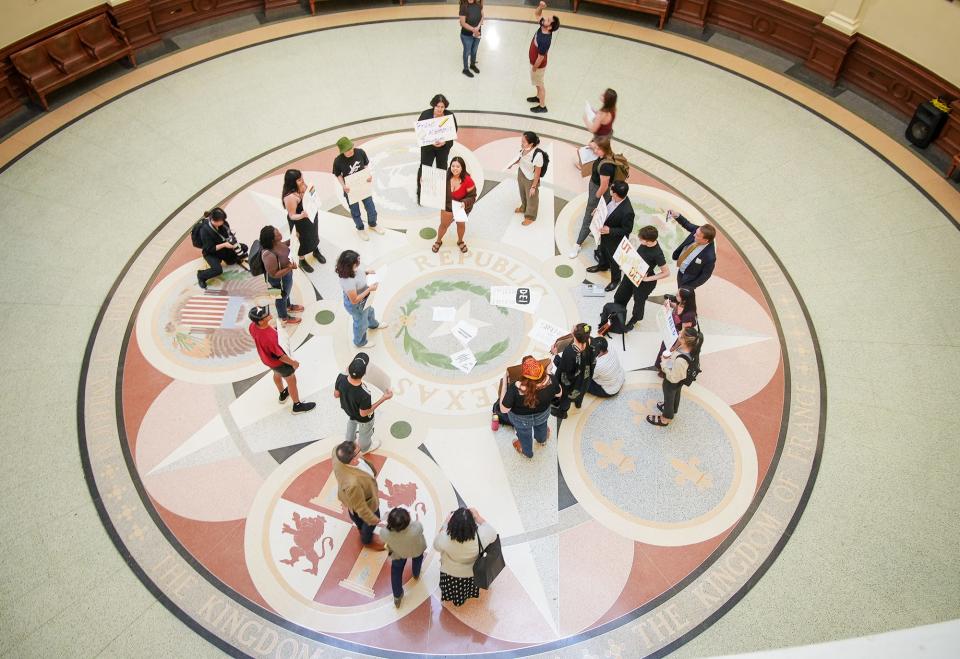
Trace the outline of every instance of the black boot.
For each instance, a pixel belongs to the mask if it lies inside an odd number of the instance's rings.
[[[300,258],[299,263],[299,268],[305,272],[310,273],[314,272],[313,268],[304,258]]]
[[[326,259],[318,249],[314,249],[312,253],[319,263],[322,265],[326,263]]]

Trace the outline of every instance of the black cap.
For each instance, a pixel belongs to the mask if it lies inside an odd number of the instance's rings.
[[[348,368],[348,374],[352,377],[356,379],[362,378],[366,374],[367,365],[369,362],[369,356],[363,352],[359,352],[351,362]]]
[[[270,315],[270,310],[269,306],[253,306],[248,313],[248,317],[252,322],[257,323]]]

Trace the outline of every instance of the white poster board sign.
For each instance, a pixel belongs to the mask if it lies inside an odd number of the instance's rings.
[[[428,146],[438,142],[442,142],[455,140],[457,136],[455,119],[450,115],[439,117],[435,117],[424,120],[418,120],[415,125],[415,131],[419,147]]]
[[[422,206],[441,210],[445,209],[446,199],[446,170],[435,168],[431,166],[422,166],[420,202]]]
[[[607,209],[606,202],[601,198],[593,214],[590,227],[590,231],[593,236],[598,247],[600,246],[601,236],[600,230],[604,225],[607,218]]]
[[[312,220],[316,219],[320,210],[320,202],[319,195],[314,187],[312,185],[307,192],[303,195],[302,202],[304,211],[308,214],[308,217]]]
[[[372,170],[366,169],[344,177],[344,181],[345,187],[349,188],[349,192],[346,193],[351,203],[356,203],[373,195]]]
[[[639,255],[636,249],[629,241],[627,237],[623,237],[613,256],[614,259],[628,278],[635,286],[639,286],[644,275],[646,274],[647,268],[646,264]]]
[[[671,349],[678,339],[679,335],[673,319],[672,309],[667,304],[660,307],[657,318],[659,327],[663,342],[667,350]]]

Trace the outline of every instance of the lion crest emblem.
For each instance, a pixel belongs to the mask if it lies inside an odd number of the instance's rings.
[[[426,515],[426,510],[425,503],[417,501],[417,486],[414,482],[404,483],[394,483],[389,479],[385,479],[385,485],[387,492],[379,490],[379,495],[381,499],[385,500],[390,508],[401,506],[409,508],[419,515]]]
[[[288,559],[281,559],[281,563],[292,566],[298,563],[301,558],[305,558],[311,565],[302,571],[317,576],[319,561],[323,559],[327,551],[333,549],[334,543],[333,538],[329,536],[323,537],[326,520],[321,514],[315,517],[303,517],[295,511],[292,516],[293,528],[287,523],[283,524],[282,533],[293,535],[293,545],[289,551],[290,555]],[[318,541],[321,546],[321,551],[318,555],[315,547]]]

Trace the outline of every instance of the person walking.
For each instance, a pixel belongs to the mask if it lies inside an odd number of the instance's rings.
[[[381,538],[388,551],[388,557],[391,561],[391,584],[395,607],[399,609],[404,595],[403,582],[403,573],[408,559],[411,560],[412,578],[417,581],[420,577],[424,554],[427,548],[423,527],[420,521],[411,519],[409,512],[401,507],[396,507],[388,513],[386,527],[380,530]]]
[[[447,171],[446,205],[445,209],[440,211],[440,222],[437,232],[437,238],[431,249],[434,253],[438,252],[442,244],[442,240],[451,223],[456,222],[456,228],[458,240],[457,245],[462,253],[467,254],[468,248],[464,241],[466,225],[465,219],[458,219],[453,210],[454,203],[463,205],[463,211],[466,216],[470,213],[477,198],[476,186],[466,169],[465,161],[459,156],[454,156]]]
[[[293,400],[292,412],[296,414],[311,411],[317,404],[313,402],[302,402],[299,397],[295,372],[300,366],[299,362],[287,354],[280,345],[277,331],[270,323],[271,315],[269,306],[254,306],[248,313],[250,324],[248,330],[254,341],[260,360],[273,371],[273,380],[279,393],[279,403],[283,403],[289,398]]]
[[[682,389],[684,385],[690,386],[699,372],[699,359],[704,337],[699,331],[692,327],[687,327],[680,333],[677,350],[664,360],[665,375],[662,385],[663,401],[657,403],[657,408],[661,411],[661,415],[646,415],[646,421],[653,425],[666,427],[671,423],[679,408]]]
[[[453,140],[439,141],[432,144],[420,147],[421,160],[417,175],[417,187],[416,191],[417,203],[420,204],[422,173],[423,166],[434,166],[439,169],[447,169],[449,154],[454,144]],[[421,113],[418,118],[419,121],[446,116],[450,116],[454,122],[455,129],[457,126],[456,117],[449,109],[449,100],[442,94],[436,94],[431,100],[429,108]]]
[[[434,549],[440,553],[440,581],[441,601],[451,601],[456,606],[460,606],[469,599],[479,597],[479,588],[474,580],[473,567],[483,548],[495,541],[498,534],[479,514],[474,508],[459,508],[451,513],[433,542]]]
[[[287,214],[288,223],[292,232],[296,228],[298,239],[299,268],[310,274],[314,271],[312,267],[306,260],[306,255],[312,254],[320,264],[326,264],[326,259],[319,250],[319,240],[317,218],[310,218],[308,214],[303,207],[303,197],[307,192],[307,187],[303,179],[301,171],[296,169],[290,169],[285,172],[281,200]]]
[[[621,269],[613,256],[622,239],[630,234],[633,229],[635,214],[628,196],[629,186],[625,181],[615,181],[611,186],[611,199],[606,205],[606,219],[600,230],[600,239],[598,263],[585,270],[591,273],[609,270],[611,274],[611,280],[605,288],[607,292],[614,290],[619,284],[621,277]]]
[[[527,226],[533,223],[537,219],[539,204],[539,197],[538,193],[542,174],[545,167],[545,160],[543,151],[537,148],[540,142],[538,135],[531,131],[525,131],[521,136],[521,149],[518,159],[514,164],[518,165],[517,179],[520,196],[520,205],[513,211],[523,215],[522,225]]]
[[[603,398],[614,396],[619,392],[625,381],[625,372],[616,354],[609,351],[608,340],[601,336],[592,339],[591,344],[596,354],[596,364],[588,386],[588,393]]]
[[[356,348],[371,348],[374,344],[367,341],[367,329],[375,330],[387,327],[386,323],[381,323],[376,319],[374,310],[372,306],[367,307],[367,301],[370,295],[378,289],[379,282],[368,285],[366,276],[376,274],[374,269],[361,269],[359,254],[352,250],[345,250],[338,258],[335,270],[339,278],[343,293],[344,306],[353,319],[352,329],[353,333],[353,342]]]
[[[678,333],[684,329],[698,326],[698,320],[695,289],[679,288],[676,296],[664,295],[664,305],[671,313],[672,320]],[[661,365],[664,351],[672,347],[661,343],[654,365],[660,378],[665,377]]]
[[[606,202],[610,201],[609,187],[616,172],[616,164],[614,160],[611,145],[608,138],[600,138],[593,141],[588,145],[598,157],[593,162],[591,175],[588,187],[587,204],[582,218],[581,225],[575,244],[568,256],[572,259],[577,257],[583,243],[590,234],[590,226],[595,209],[602,199]]]
[[[481,29],[484,17],[483,5],[482,0],[460,0],[459,16],[460,34],[463,50],[462,58],[463,62],[463,68],[462,73],[466,76],[471,78],[480,73],[477,63],[477,57],[481,34]]]
[[[658,243],[659,234],[656,227],[649,225],[640,229],[638,233],[639,241],[637,252],[640,257],[648,267],[643,276],[639,285],[635,285],[628,277],[623,277],[614,295],[614,303],[626,307],[632,297],[633,301],[633,311],[625,327],[626,332],[633,330],[636,324],[644,319],[646,300],[656,287],[656,281],[666,278],[670,275],[670,268],[666,263],[664,254]]]
[[[555,356],[554,361],[556,369],[556,374],[561,390],[561,396],[555,414],[558,418],[564,419],[572,402],[577,408],[581,407],[583,397],[587,391],[596,360],[590,339],[592,329],[590,325],[585,323],[577,323],[571,331],[572,341],[560,354]],[[556,355],[555,348],[551,352]]]
[[[672,257],[678,266],[677,282],[679,287],[694,289],[702,285],[712,276],[716,262],[716,249],[715,245],[716,229],[712,224],[697,225],[687,220],[681,215],[668,211],[667,216],[668,222],[672,216],[689,234],[684,240],[673,252]]]
[[[332,172],[341,183],[350,213],[361,240],[368,241],[369,237],[365,230],[359,207],[362,202],[367,215],[367,221],[370,231],[381,235],[385,232],[377,226],[377,213],[372,194],[360,200],[350,201],[350,187],[345,181],[345,177],[352,175],[367,168],[371,162],[363,149],[357,148],[349,138],[344,136],[336,142],[340,154],[333,160]],[[372,174],[366,177],[367,182],[372,182]]]
[[[271,225],[267,225],[261,229],[259,238],[262,250],[261,255],[267,281],[270,287],[279,289],[281,294],[276,301],[277,312],[285,326],[299,324],[302,319],[288,314],[292,313],[299,313],[305,310],[303,306],[291,303],[290,298],[293,285],[293,277],[292,272],[297,269],[297,264],[290,259],[290,240],[283,241],[279,230]]]
[[[613,124],[616,118],[617,109],[616,106],[618,96],[616,91],[608,87],[600,97],[601,105],[592,118],[584,115],[584,125],[593,135],[595,139],[603,137],[610,139],[613,132]]]
[[[521,363],[521,378],[506,389],[501,402],[501,411],[506,412],[511,423],[516,428],[517,438],[512,444],[517,452],[529,458],[533,458],[533,440],[536,439],[538,446],[545,445],[551,434],[548,424],[551,404],[559,396],[560,390],[556,382],[537,359],[529,355],[524,357]]]
[[[542,17],[543,10],[547,7],[546,2],[540,1],[535,11],[535,14],[539,27],[532,40],[528,49],[528,56],[531,68],[531,82],[535,87],[537,95],[526,98],[528,102],[538,104],[530,108],[531,113],[546,113],[548,110],[546,106],[546,95],[544,79],[548,60],[548,52],[552,44],[552,36],[560,27],[559,18],[555,15],[548,21]]]
[[[202,289],[206,289],[208,280],[217,277],[223,273],[221,262],[229,264],[239,263],[241,259],[237,250],[237,242],[230,230],[226,213],[221,207],[216,207],[204,214],[201,221],[200,232],[202,256],[209,268],[197,272],[198,285]]]
[[[335,383],[333,395],[339,400],[342,409],[348,416],[345,439],[349,441],[358,441],[361,452],[365,454],[378,449],[381,444],[379,440],[373,439],[375,410],[382,404],[393,397],[393,389],[387,389],[376,403],[372,403],[372,398],[369,390],[363,381],[369,362],[369,355],[360,351],[349,364],[346,374],[338,374]]]
[[[376,470],[373,465],[363,458],[359,447],[355,442],[345,441],[334,447],[332,454],[333,473],[337,484],[337,497],[358,529],[362,544],[374,550],[382,550],[386,548],[379,542],[374,542],[374,534],[377,526],[380,522],[379,501],[379,494],[376,478]]]

